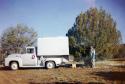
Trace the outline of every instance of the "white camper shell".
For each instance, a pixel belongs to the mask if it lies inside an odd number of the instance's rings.
[[[65,55],[69,55],[69,45],[68,38],[66,37],[59,37],[57,38],[53,37],[50,37],[46,38],[38,38],[38,53],[36,53],[40,56],[52,56],[52,55],[56,56]]]
[[[46,38],[38,38],[37,43],[37,47],[26,47],[26,53],[24,54],[14,54],[8,55],[5,59],[4,67],[5,65],[5,67],[9,67],[13,70],[17,70],[20,67],[27,67],[25,68],[32,67],[39,67],[54,68],[57,66],[59,66],[63,64],[64,64],[69,61],[69,42],[68,37],[48,37]]]

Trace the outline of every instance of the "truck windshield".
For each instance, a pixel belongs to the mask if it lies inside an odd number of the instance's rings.
[[[27,51],[27,53],[34,53],[34,48],[28,48]]]

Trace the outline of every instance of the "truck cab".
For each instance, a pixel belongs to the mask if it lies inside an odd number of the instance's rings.
[[[37,66],[37,62],[36,49],[35,47],[26,47],[26,54],[23,54],[21,55],[22,63],[23,66]]]

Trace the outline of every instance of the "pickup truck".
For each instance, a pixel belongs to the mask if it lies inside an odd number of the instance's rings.
[[[26,47],[25,52],[27,52],[23,54],[15,53],[11,54],[6,57],[4,62],[4,66],[7,67],[11,68],[12,70],[16,70],[20,68],[21,67],[29,68],[30,66],[30,68],[35,67],[35,68],[40,67],[45,67],[49,69],[54,68],[57,66],[63,65],[69,61],[69,42],[68,37],[47,37],[45,38],[38,38],[37,41],[37,47],[34,47],[30,46]]]

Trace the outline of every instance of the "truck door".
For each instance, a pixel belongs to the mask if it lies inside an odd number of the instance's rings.
[[[36,66],[37,64],[37,59],[36,55],[35,48],[27,48],[26,50],[26,54],[23,55],[22,60],[23,66]]]

